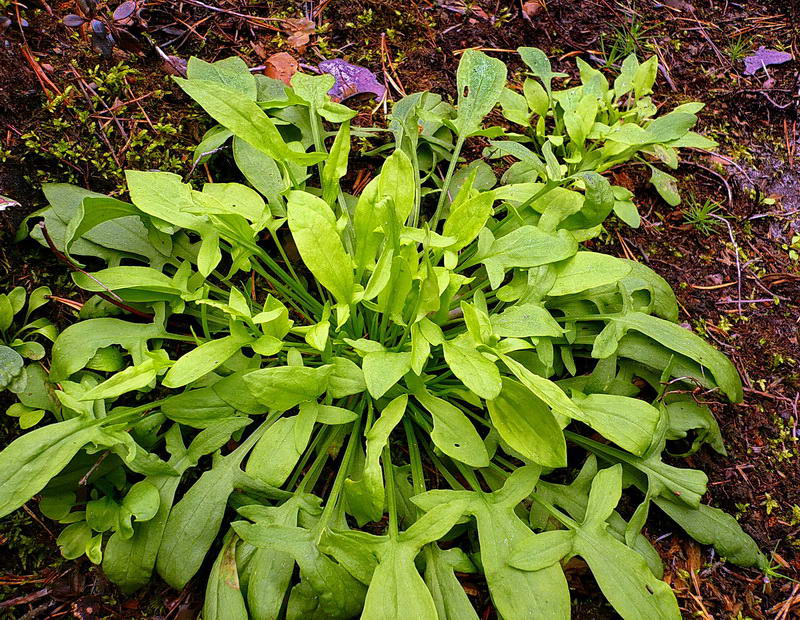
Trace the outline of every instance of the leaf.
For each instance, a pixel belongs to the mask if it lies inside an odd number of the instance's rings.
[[[222,547],[211,569],[206,588],[202,616],[204,620],[245,620],[249,618],[239,582],[239,578],[236,560],[236,548],[239,538],[232,532],[227,532]]]
[[[461,557],[469,564],[468,558],[457,547],[446,551],[441,550],[435,542],[423,548],[426,562],[424,575],[425,583],[433,598],[439,620],[477,620],[478,616],[474,609],[461,584],[455,575],[454,570],[464,570],[463,566],[456,566],[457,558]]]
[[[155,324],[141,324],[128,322],[113,318],[99,318],[86,320],[68,327],[59,335],[52,349],[52,362],[50,374],[50,380],[54,382],[62,381],[85,366],[100,349],[113,345],[120,345],[131,354],[134,364],[141,364],[146,360],[147,344],[149,340],[166,336],[162,328]]]
[[[651,171],[650,181],[656,189],[661,197],[671,206],[677,206],[681,201],[680,195],[677,188],[677,180],[673,176],[668,174],[653,166],[648,165]]]
[[[221,526],[228,498],[244,475],[240,468],[241,462],[266,429],[267,425],[263,425],[226,457],[216,458],[211,469],[205,471],[173,508],[166,523],[156,565],[158,572],[167,583],[177,589],[182,589],[199,569]]]
[[[317,535],[308,529],[278,525],[234,523],[233,528],[245,541],[258,547],[268,548],[290,555],[297,563],[300,569],[301,582],[291,590],[286,617],[298,619],[314,617],[322,619],[345,620],[359,614],[362,609],[366,588],[356,580],[339,564],[320,552],[316,541]]]
[[[655,435],[660,415],[659,410],[642,400],[609,394],[591,394],[585,397],[573,391],[573,400],[585,415],[584,421],[604,436],[626,450],[638,456],[642,456],[650,445]]]
[[[502,390],[496,399],[487,401],[487,405],[493,426],[505,442],[524,457],[539,465],[553,468],[566,466],[566,444],[561,428],[546,405],[521,384],[504,377]]]
[[[613,324],[624,333],[628,330],[635,330],[653,339],[669,349],[694,360],[709,370],[720,388],[732,402],[740,402],[742,398],[742,385],[738,372],[728,358],[689,330],[668,321],[638,312],[631,312],[622,316],[613,318]]]
[[[342,398],[363,392],[366,388],[363,371],[359,366],[349,359],[341,357],[333,357],[333,367],[329,376],[328,385],[328,393],[334,398]]]
[[[371,521],[380,521],[384,512],[384,481],[381,467],[380,458],[389,441],[389,437],[394,428],[399,424],[405,414],[408,398],[406,394],[392,400],[383,410],[380,416],[366,434],[366,456],[362,475],[359,480],[348,479],[345,483],[350,493],[356,492],[360,500],[354,515],[361,525]]]
[[[292,161],[311,165],[325,159],[325,154],[300,152],[290,149],[271,120],[254,101],[236,91],[212,81],[202,80],[189,80],[174,78],[180,87],[206,111],[211,117],[257,149],[276,160],[282,162]]]
[[[246,63],[239,56],[233,56],[211,63],[206,62],[196,57],[190,57],[187,66],[187,79],[192,80],[199,80],[217,83],[241,94],[254,101],[256,100],[256,80],[249,70]]]
[[[324,73],[332,75],[336,81],[327,93],[337,101],[343,101],[358,94],[371,93],[380,101],[386,97],[386,89],[367,68],[349,63],[341,59],[324,60],[318,64],[318,68]]]
[[[315,368],[286,366],[260,369],[246,374],[244,379],[248,389],[258,401],[275,411],[286,411],[306,400],[314,400],[327,389],[328,381],[332,369],[330,365]]]
[[[149,356],[142,364],[129,366],[94,387],[81,396],[79,400],[97,400],[114,398],[131,391],[144,389],[152,383],[160,370],[170,363],[164,350],[159,350]]]
[[[37,493],[41,491],[51,478],[58,474],[87,443],[101,441],[104,437],[104,431],[99,425],[99,421],[77,417],[36,429],[19,437],[10,443],[0,454],[0,517],[6,516],[27,502]]]
[[[457,240],[447,248],[452,251],[458,251],[469,245],[478,235],[492,213],[495,198],[493,192],[482,192],[453,207],[444,225],[443,230],[443,236],[453,237]]]
[[[476,518],[481,555],[481,562],[493,602],[499,614],[505,618],[568,618],[570,614],[569,590],[561,567],[557,564],[537,571],[524,571],[513,567],[507,562],[512,550],[535,535],[515,512],[516,506],[532,492],[538,478],[539,467],[528,466],[517,469],[506,481],[501,489],[493,493],[478,491],[430,491],[412,498],[413,503],[425,510],[439,503],[458,501],[467,501],[466,511]]]
[[[24,366],[24,359],[13,349],[4,345],[0,345],[0,391],[6,389],[16,380],[22,375]]]
[[[663,498],[656,498],[652,501],[686,531],[692,538],[705,545],[713,545],[719,555],[729,561],[744,567],[756,566],[764,571],[769,561],[760,551],[754,540],[744,532],[735,518],[719,509],[701,503],[697,509]]]
[[[347,304],[352,300],[354,279],[352,261],[345,251],[336,228],[335,217],[329,206],[322,200],[305,192],[293,191],[289,193],[288,208],[288,219],[291,232],[303,261],[321,284],[331,292],[339,303]]]
[[[274,486],[281,486],[288,479],[301,456],[310,436],[310,431],[303,436],[305,442],[297,441],[298,416],[293,416],[278,419],[262,437],[256,445],[247,461],[246,472],[250,475]],[[297,444],[303,443],[302,447]]]
[[[179,358],[167,373],[161,383],[166,387],[175,388],[184,386],[204,376],[221,365],[241,349],[244,343],[240,337],[231,335],[205,342]]]
[[[414,170],[410,159],[402,150],[395,150],[386,160],[383,165],[378,179],[377,196],[378,200],[388,197],[392,200],[387,206],[400,227],[405,223],[414,206],[415,187]],[[384,232],[388,235],[387,223],[379,219],[377,223],[384,226]]]
[[[381,397],[411,369],[411,353],[379,352],[372,352],[365,356],[362,363],[362,368],[367,389],[372,397],[376,399]]]
[[[463,412],[449,402],[431,395],[423,390],[414,394],[419,403],[430,413],[433,419],[433,429],[430,434],[432,440],[436,446],[445,454],[472,467],[486,467],[489,463],[488,454],[481,438],[470,421]]]
[[[792,60],[792,56],[790,53],[766,48],[762,45],[757,49],[755,53],[744,58],[744,62],[745,66],[744,75],[755,75],[761,69],[768,65],[782,64]]]
[[[495,363],[484,356],[469,342],[463,338],[455,340],[445,340],[442,344],[444,357],[452,372],[463,382],[465,386],[477,395],[488,400],[496,398],[501,390],[500,374]]]
[[[279,80],[288,86],[290,85],[292,76],[298,72],[299,65],[296,59],[286,52],[279,52],[269,56],[266,60],[264,74],[273,79]]]
[[[514,337],[518,338],[533,337],[559,337],[563,335],[563,329],[547,310],[539,304],[529,303],[514,305],[491,317],[491,325],[494,335],[501,337]]]
[[[534,226],[525,225],[496,240],[486,228],[480,234],[476,255],[466,263],[464,268],[480,262],[485,265],[492,288],[497,288],[501,283],[506,271],[513,267],[533,267],[564,260],[574,255],[577,251],[577,242],[566,230],[561,230],[554,234],[542,231]]]
[[[462,56],[457,71],[458,113],[454,123],[460,136],[465,136],[479,129],[480,124],[483,119],[497,103],[505,86],[507,70],[503,62],[490,57],[479,51],[467,49]]]
[[[332,203],[336,196],[339,190],[339,181],[347,172],[347,167],[350,150],[350,126],[349,122],[345,122],[340,127],[330,151],[329,158],[325,161],[321,177],[321,182],[323,189],[323,200],[327,203]]]
[[[606,532],[605,508],[601,509],[599,503],[612,509],[619,499],[620,493],[609,489],[621,484],[622,470],[619,465],[599,472],[593,481],[586,519],[581,527],[577,529],[574,544],[574,551],[586,560],[602,592],[620,615],[624,618],[647,620],[661,618],[678,620],[681,616],[675,596],[667,584],[653,576],[642,557]]]
[[[134,526],[133,536],[124,539],[119,531],[111,536],[106,546],[103,561],[103,570],[107,577],[128,593],[132,592],[148,583],[155,563],[168,516],[172,508],[174,496],[181,479],[181,474],[194,465],[201,456],[215,451],[230,440],[231,434],[247,425],[248,418],[230,418],[212,424],[197,435],[187,450],[183,444],[178,426],[173,426],[166,434],[168,446],[172,455],[169,463],[179,475],[156,475],[147,477],[146,481],[158,490],[159,498],[158,510],[152,519]]]
[[[287,188],[287,184],[275,159],[256,148],[252,146],[245,140],[237,136],[233,140],[233,155],[237,166],[250,184],[268,199],[271,204],[282,204],[280,196]]]

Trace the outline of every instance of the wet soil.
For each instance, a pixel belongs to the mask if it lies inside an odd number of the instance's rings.
[[[640,168],[624,167],[613,171],[615,181],[635,191],[644,223],[638,230],[612,224],[594,248],[641,261],[663,275],[675,289],[681,305],[681,322],[708,338],[733,359],[744,380],[746,399],[742,405],[714,407],[729,451],[725,458],[704,450],[686,463],[707,472],[710,480],[707,501],[736,515],[743,526],[773,558],[775,572],[797,579],[800,572],[800,464],[797,427],[800,386],[800,135],[798,131],[800,10],[795,0],[767,2],[552,0],[545,2],[430,0],[332,0],[303,4],[289,1],[148,2],[141,15],[147,23],[130,29],[142,42],[141,51],[102,57],[83,33],[65,27],[60,19],[76,10],[73,2],[27,2],[25,29],[14,24],[0,35],[0,190],[23,205],[0,214],[0,286],[49,284],[62,297],[77,296],[62,265],[31,241],[13,245],[14,231],[25,215],[44,205],[39,185],[46,180],[71,180],[100,191],[117,191],[122,167],[165,167],[184,173],[191,167],[189,149],[203,130],[202,116],[169,84],[169,70],[153,46],[182,59],[196,54],[210,61],[236,52],[256,67],[276,51],[288,51],[306,66],[336,56],[366,66],[386,82],[392,96],[427,89],[451,96],[460,49],[485,48],[509,63],[510,75],[521,69],[511,51],[522,44],[542,47],[561,71],[572,73],[576,54],[597,66],[615,63],[618,50],[633,49],[641,56],[658,55],[661,65],[656,101],[668,107],[690,100],[705,101],[700,130],[720,143],[715,154],[686,153],[677,172],[684,203],[672,209],[657,197]],[[0,520],[0,617],[194,618],[200,594],[194,585],[178,594],[157,583],[134,598],[123,597],[88,563],[64,562],[57,554],[53,524],[40,519],[32,502],[29,510]],[[790,580],[720,563],[711,550],[693,543],[666,520],[653,515],[646,533],[657,542],[686,618],[800,618],[800,585]],[[613,618],[586,569],[570,566],[576,618]],[[312,17],[317,28],[303,51],[290,47],[281,22],[246,19],[232,13],[271,18]],[[796,60],[745,77],[741,58],[762,45],[791,52]],[[85,101],[80,88],[96,85],[121,62],[136,71],[105,92],[107,110]],[[160,146],[145,160],[135,159],[129,141],[139,128],[158,138]],[[467,585],[485,619],[494,615],[480,583]],[[380,122],[381,111],[370,100],[359,101],[364,121]],[[13,421],[1,423],[3,443],[16,433]],[[55,306],[56,321],[69,321],[69,310]],[[0,2],[7,14],[16,21],[15,3]],[[87,143],[102,154],[80,150]],[[721,218],[702,216],[703,207]]]

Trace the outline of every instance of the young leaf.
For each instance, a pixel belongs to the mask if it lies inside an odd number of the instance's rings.
[[[306,265],[321,284],[331,292],[339,303],[347,304],[351,302],[353,294],[354,275],[351,258],[346,252],[337,231],[335,217],[329,206],[322,200],[306,192],[294,191],[289,193],[288,208],[288,216],[289,226],[301,257]]]
[[[524,457],[539,465],[553,468],[566,466],[566,443],[561,429],[548,407],[521,384],[504,377],[502,390],[496,399],[487,401],[487,405],[493,425],[505,442]]]

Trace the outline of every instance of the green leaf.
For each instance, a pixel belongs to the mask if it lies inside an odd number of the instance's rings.
[[[170,363],[165,351],[159,350],[152,354],[141,364],[129,366],[91,389],[81,396],[79,400],[96,400],[114,398],[131,391],[144,389],[154,381],[159,371]]]
[[[650,445],[655,435],[660,415],[659,410],[643,400],[609,394],[592,394],[585,396],[573,391],[573,400],[584,414],[584,421],[604,436],[626,450],[638,456],[642,456]]]
[[[627,620],[671,619],[678,620],[681,616],[675,596],[667,584],[653,576],[643,558],[633,550],[609,534],[605,520],[620,496],[622,469],[618,465],[599,472],[593,481],[586,520],[576,531],[574,551],[586,560],[602,592],[620,615]]]
[[[240,337],[231,335],[205,342],[179,358],[167,373],[162,382],[165,387],[175,388],[184,386],[204,376],[226,362],[232,356],[239,351],[245,343]]]
[[[311,435],[312,428],[300,430],[299,415],[278,419],[264,434],[254,448],[247,462],[245,470],[248,474],[273,486],[281,486],[287,480],[303,453]],[[303,403],[301,407],[312,403]],[[298,439],[298,433],[303,434]]]
[[[458,548],[453,548],[446,551],[441,550],[437,544],[433,543],[423,548],[426,562],[424,576],[425,582],[433,598],[439,620],[477,620],[478,616],[458,578],[454,575],[454,570],[464,571],[467,567],[471,573],[474,569],[465,554]]]
[[[287,188],[287,184],[275,159],[253,146],[245,140],[237,136],[233,140],[233,154],[236,165],[250,184],[258,191],[266,197],[271,204],[281,204],[281,195]]]
[[[620,337],[628,330],[635,330],[653,339],[669,349],[694,360],[709,370],[718,386],[732,402],[740,402],[743,396],[741,380],[736,369],[728,358],[692,332],[674,323],[638,312],[631,312],[612,319],[614,325],[621,330]]]
[[[528,303],[515,305],[491,317],[491,325],[494,335],[501,337],[515,337],[519,338],[532,337],[559,337],[563,335],[563,329],[547,310],[539,304]]]
[[[408,400],[407,394],[394,399],[385,407],[376,421],[366,434],[366,456],[362,475],[359,480],[348,479],[345,483],[350,493],[356,493],[360,500],[357,508],[354,512],[360,524],[372,521],[380,521],[384,512],[384,481],[380,458],[389,441],[389,437],[394,428],[399,424],[405,413]]]
[[[472,467],[486,467],[489,463],[488,453],[480,436],[475,429],[473,425],[462,411],[447,401],[433,396],[423,390],[414,394],[419,403],[430,413],[433,419],[433,429],[430,434],[432,440],[436,446],[445,454]]]
[[[677,180],[672,175],[668,174],[653,166],[648,165],[651,171],[650,182],[654,186],[661,197],[671,206],[677,206],[681,201],[680,195],[677,186]]]
[[[329,206],[322,200],[306,192],[294,191],[289,193],[288,208],[288,219],[291,232],[303,261],[321,284],[331,292],[339,303],[348,304],[352,300],[354,280],[352,262],[345,250],[336,228],[335,216]]]
[[[233,532],[227,532],[222,547],[211,569],[206,588],[202,616],[204,620],[248,620],[249,616],[241,590],[236,560],[236,549],[239,539]]]
[[[551,84],[554,77],[565,77],[564,73],[553,73],[550,62],[546,55],[542,50],[532,47],[521,47],[517,50],[521,58],[531,71],[533,75],[541,80],[548,95],[552,96]]]
[[[524,386],[508,378],[504,378],[502,390],[497,398],[487,402],[492,424],[506,443],[525,458],[539,465],[553,468],[566,466],[566,444],[562,430],[547,406]]]
[[[564,260],[574,255],[577,251],[577,242],[566,230],[561,230],[554,234],[545,232],[534,226],[527,225],[516,229],[502,237],[495,239],[488,229],[483,229],[480,235],[476,255],[465,264],[465,268],[479,262],[485,265],[492,288],[497,288],[501,283],[506,271],[514,267],[533,267]]]
[[[0,345],[0,391],[6,389],[16,380],[21,376],[23,372],[24,362],[23,358],[13,349],[4,345]]]
[[[325,154],[300,152],[290,149],[274,124],[255,102],[237,91],[212,81],[202,80],[189,80],[174,78],[178,85],[214,119],[251,145],[279,162],[292,161],[311,165],[325,159]]]
[[[62,381],[85,366],[100,349],[113,345],[120,345],[131,354],[134,364],[140,364],[147,360],[147,342],[152,339],[165,337],[166,334],[161,327],[155,324],[146,324],[134,323],[112,318],[100,318],[86,320],[68,327],[58,337],[52,349],[52,362],[50,374],[50,380],[54,382]]]
[[[216,459],[211,468],[203,473],[170,512],[164,531],[156,565],[160,575],[168,584],[177,589],[182,589],[199,569],[221,526],[228,498],[236,486],[242,482],[244,475],[240,468],[241,462],[266,429],[267,425],[263,425],[226,457]]]
[[[569,590],[561,567],[557,564],[535,571],[525,571],[515,568],[507,562],[513,549],[535,535],[515,512],[517,505],[531,494],[538,478],[539,467],[528,466],[517,469],[506,481],[501,489],[493,493],[478,491],[445,491],[435,490],[413,497],[412,501],[424,510],[443,502],[468,501],[466,510],[476,518],[481,554],[481,563],[488,583],[490,595],[499,615],[505,618],[569,618],[570,612]]]
[[[255,101],[257,90],[255,77],[250,72],[245,62],[239,56],[233,56],[211,63],[206,62],[196,57],[190,57],[187,66],[187,78],[191,80],[199,80],[216,82],[233,90]]]
[[[411,369],[411,353],[379,352],[372,352],[365,356],[362,363],[362,368],[367,389],[373,398],[380,398]]]
[[[495,363],[480,353],[468,339],[461,338],[454,340],[446,340],[442,343],[442,347],[445,360],[452,371],[464,384],[468,388],[477,395],[488,400],[496,398],[501,390],[500,373]]]
[[[328,385],[328,393],[334,398],[342,398],[363,392],[366,388],[363,371],[359,366],[349,359],[341,357],[333,357],[333,367],[329,376]]]
[[[95,420],[83,418],[74,418],[42,427],[25,434],[11,442],[0,454],[0,517],[8,515],[28,501],[45,486],[50,479],[59,473],[86,444],[104,439],[104,431]]]
[[[244,379],[248,389],[258,401],[275,411],[286,411],[306,400],[314,400],[326,390],[332,367],[328,365],[315,368],[290,366],[266,368],[254,371],[245,375]]]
[[[169,463],[179,475],[155,475],[146,477],[146,481],[157,489],[159,496],[158,509],[153,518],[135,525],[131,538],[124,538],[119,531],[111,536],[106,546],[103,561],[103,569],[106,576],[128,593],[134,591],[147,583],[154,567],[169,513],[172,508],[174,496],[183,472],[195,464],[201,456],[215,451],[230,440],[231,434],[247,425],[248,418],[230,418],[212,424],[196,436],[187,450],[183,444],[178,426],[174,426],[166,433],[167,445],[172,455]]]
[[[454,123],[460,136],[465,136],[478,129],[482,120],[498,102],[505,86],[507,70],[505,65],[502,61],[490,57],[482,52],[469,49],[464,52],[458,66],[457,75],[458,103],[458,113]]]
[[[753,539],[743,531],[736,519],[722,510],[701,504],[695,509],[680,503],[663,498],[655,498],[654,502],[661,509],[693,538],[702,544],[713,545],[719,555],[729,561],[744,567],[756,566],[764,571],[769,562]]]
[[[478,235],[492,213],[495,198],[493,192],[481,192],[475,196],[455,205],[444,224],[443,231],[444,236],[452,237],[457,240],[447,247],[452,251],[459,251],[471,243]]]
[[[325,162],[321,176],[321,182],[323,189],[323,200],[329,204],[333,202],[339,190],[339,181],[347,172],[347,167],[350,150],[350,126],[349,122],[345,122],[340,127],[330,151],[329,156]]]

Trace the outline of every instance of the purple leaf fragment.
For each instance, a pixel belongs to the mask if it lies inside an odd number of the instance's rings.
[[[782,64],[791,60],[793,56],[789,53],[766,48],[762,46],[752,55],[744,58],[745,68],[744,75],[753,75],[765,66],[770,65]]]
[[[327,93],[336,100],[341,101],[362,93],[373,93],[380,101],[386,96],[386,89],[377,79],[374,73],[364,67],[352,64],[341,59],[332,59],[320,62],[318,67],[321,72],[333,75],[335,79],[334,85]]]
[[[84,24],[86,20],[82,17],[74,14],[68,14],[62,20],[65,25],[69,27],[75,28],[79,27]]]
[[[128,21],[133,16],[137,9],[137,5],[135,1],[131,0],[127,0],[121,4],[114,10],[113,19],[118,22]]]

